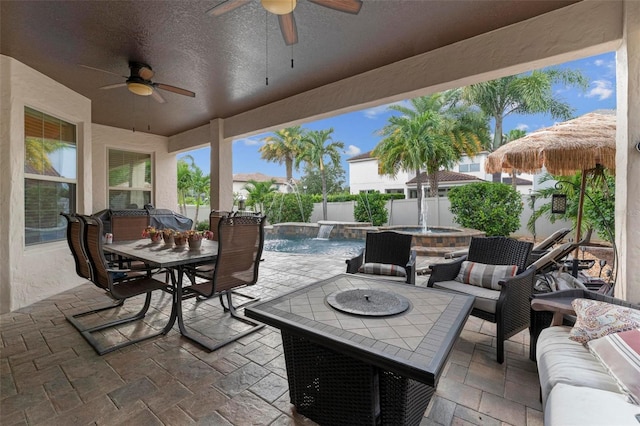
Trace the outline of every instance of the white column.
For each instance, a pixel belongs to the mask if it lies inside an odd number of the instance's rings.
[[[210,205],[212,210],[232,210],[233,206],[233,185],[232,162],[232,139],[224,140],[224,119],[215,119],[210,122],[211,147],[210,196]]]
[[[616,211],[615,215],[616,227],[616,242],[619,258],[618,281],[616,285],[616,296],[635,303],[640,303],[640,153],[635,148],[640,140],[640,2],[632,1],[624,1],[624,34],[622,43],[617,52],[617,109],[616,184]]]

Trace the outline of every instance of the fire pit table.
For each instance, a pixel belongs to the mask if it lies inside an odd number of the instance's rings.
[[[249,317],[281,329],[289,386],[290,399],[300,413],[321,424],[419,424],[433,394],[450,352],[464,325],[472,307],[474,298],[387,280],[348,274],[343,274],[310,285],[279,297],[247,307],[244,313]]]

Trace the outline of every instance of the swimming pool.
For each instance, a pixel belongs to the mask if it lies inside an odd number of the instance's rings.
[[[303,237],[294,237],[270,236],[265,239],[264,246],[264,250],[282,252],[304,254],[317,254],[324,255],[341,256],[345,258],[350,258],[358,255],[365,244],[364,241],[359,240],[341,239],[323,239]]]

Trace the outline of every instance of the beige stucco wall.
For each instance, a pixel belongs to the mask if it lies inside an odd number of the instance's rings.
[[[75,266],[66,242],[56,242],[26,247],[24,236],[24,107],[28,106],[77,125],[78,139],[78,159],[91,159],[91,105],[89,100],[40,73],[9,57],[0,56],[1,101],[2,105],[0,120],[2,124],[0,152],[1,161],[0,230],[0,247],[0,312],[7,312],[69,289],[83,282],[75,273]],[[91,161],[79,161],[77,182],[78,196],[78,211],[83,212],[89,211],[92,204],[90,187],[91,181]]]
[[[97,124],[92,124],[93,199],[93,212],[108,208],[107,189],[107,155],[110,148],[151,154],[153,167],[152,172],[153,179],[152,204],[157,208],[163,208],[177,211],[177,161],[175,153],[169,154],[168,149],[169,138],[142,132],[116,128]]]

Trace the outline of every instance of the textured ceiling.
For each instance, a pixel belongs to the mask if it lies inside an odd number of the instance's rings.
[[[275,15],[264,12],[258,0],[218,17],[209,16],[206,12],[221,1],[2,1],[0,5],[1,53],[24,63],[92,100],[93,122],[123,128],[150,128],[151,133],[169,136],[204,124],[213,118],[225,118],[336,81],[554,10],[576,2],[572,0],[537,1],[533,0],[419,1],[365,0],[359,15],[350,15],[300,0],[294,12],[298,29],[299,43],[290,48],[284,45]],[[79,66],[84,65],[101,69],[123,76],[129,75],[128,61],[137,61],[149,64],[155,72],[154,81],[184,88],[196,93],[195,99],[162,90],[166,104],[156,103],[152,98],[133,95],[124,87],[101,91],[99,87],[125,81],[121,77]],[[264,84],[268,73],[269,85]]]

